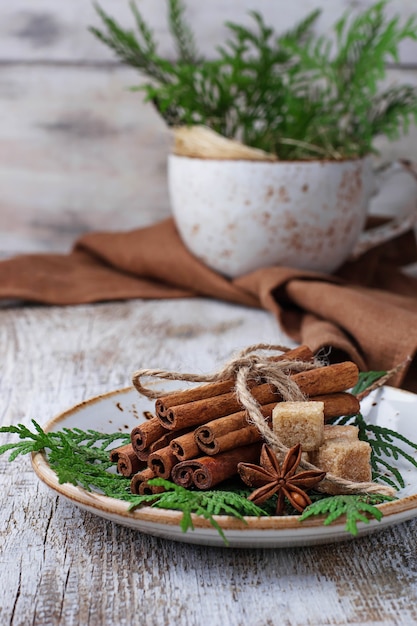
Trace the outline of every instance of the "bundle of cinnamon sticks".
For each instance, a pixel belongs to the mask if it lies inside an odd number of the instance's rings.
[[[142,494],[159,492],[162,488],[149,485],[148,481],[155,476],[165,478],[185,487],[208,489],[237,474],[237,467],[240,462],[253,463],[258,461],[263,440],[259,430],[248,422],[246,411],[242,409],[234,391],[235,379],[229,379],[218,382],[205,384],[183,391],[174,392],[157,399],[155,405],[155,414],[131,431],[131,444],[112,451],[112,459],[118,463],[118,471],[127,476],[131,476],[131,489],[133,493]],[[334,417],[353,415],[359,411],[359,402],[356,397],[347,391],[356,384],[359,375],[357,366],[350,361],[289,374],[307,399],[324,402],[324,421]],[[270,425],[273,407],[283,399],[275,387],[262,381],[251,381],[251,393],[261,407],[261,412]],[[307,346],[300,346],[273,359],[313,362],[315,356]]]

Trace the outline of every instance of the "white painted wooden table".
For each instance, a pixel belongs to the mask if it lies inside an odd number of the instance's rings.
[[[0,457],[0,624],[17,626],[82,625],[237,625],[375,624],[384,625],[417,623],[417,565],[416,540],[417,522],[412,521],[359,540],[325,546],[270,550],[210,548],[172,542],[147,536],[86,513],[54,494],[38,481],[27,458],[10,463]],[[210,371],[237,349],[255,341],[288,342],[268,313],[206,300],[143,301],[62,308],[32,307],[0,308],[0,344],[2,349],[0,388],[1,424],[28,422],[33,418],[43,423],[62,410],[94,395],[128,385],[132,371],[139,367],[167,367],[190,371]]]

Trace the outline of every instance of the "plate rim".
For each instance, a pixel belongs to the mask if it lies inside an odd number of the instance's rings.
[[[51,489],[80,506],[95,509],[103,514],[115,515],[131,521],[162,524],[169,526],[179,526],[183,512],[144,506],[128,512],[129,503],[121,500],[85,490],[84,488],[67,483],[60,484],[57,475],[48,463],[44,451],[31,452],[31,461],[33,469],[38,478]],[[298,515],[260,517],[244,516],[244,521],[227,515],[214,515],[213,517],[224,531],[281,531],[309,529],[321,530],[326,534],[346,534],[346,538],[352,537],[345,529],[345,515],[328,525],[324,527],[322,515],[309,518],[300,523]],[[58,413],[42,426],[46,433],[69,416],[77,413],[87,406],[92,406],[104,400],[135,391],[132,385],[102,393],[82,401]],[[414,509],[417,517],[417,493],[376,505],[384,514],[383,520],[393,516],[405,513]],[[192,513],[192,521],[195,528],[208,529],[219,534],[210,522],[201,516]],[[417,402],[417,395],[409,391],[386,385],[380,389],[387,389],[415,397]],[[376,520],[370,519],[368,524],[359,523],[368,529],[374,524],[381,524]]]

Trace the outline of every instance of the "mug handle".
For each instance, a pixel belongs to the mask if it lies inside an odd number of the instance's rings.
[[[412,228],[417,224],[417,202],[411,213],[405,216],[390,220],[389,222],[380,226],[367,230],[362,233],[348,260],[355,260],[369,250],[398,236],[406,232]],[[408,173],[417,181],[417,163],[404,159],[400,159],[395,161],[385,164],[376,170],[377,182],[377,194],[381,183],[388,180],[391,176],[404,171]]]

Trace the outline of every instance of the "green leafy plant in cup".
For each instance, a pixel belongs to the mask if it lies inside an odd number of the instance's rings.
[[[379,136],[396,139],[417,121],[417,88],[406,84],[383,87],[386,76],[386,62],[398,62],[400,44],[406,40],[417,40],[417,20],[415,16],[402,21],[398,17],[388,18],[386,14],[387,1],[383,0],[360,13],[346,14],[336,23],[329,35],[317,35],[313,30],[321,11],[311,12],[290,31],[280,34],[267,24],[260,13],[252,11],[252,28],[227,21],[228,38],[217,50],[217,56],[209,59],[200,54],[191,28],[186,19],[186,10],[182,0],[167,0],[168,22],[177,52],[177,58],[173,60],[160,56],[154,34],[135,4],[131,5],[136,31],[122,27],[97,4],[96,9],[103,23],[103,28],[91,27],[90,31],[112,50],[122,62],[138,70],[145,82],[135,89],[144,91],[146,100],[152,102],[167,124],[173,126],[205,125],[225,137],[237,139],[246,145],[275,154],[282,160],[342,159],[366,155],[374,150],[374,139]]]

